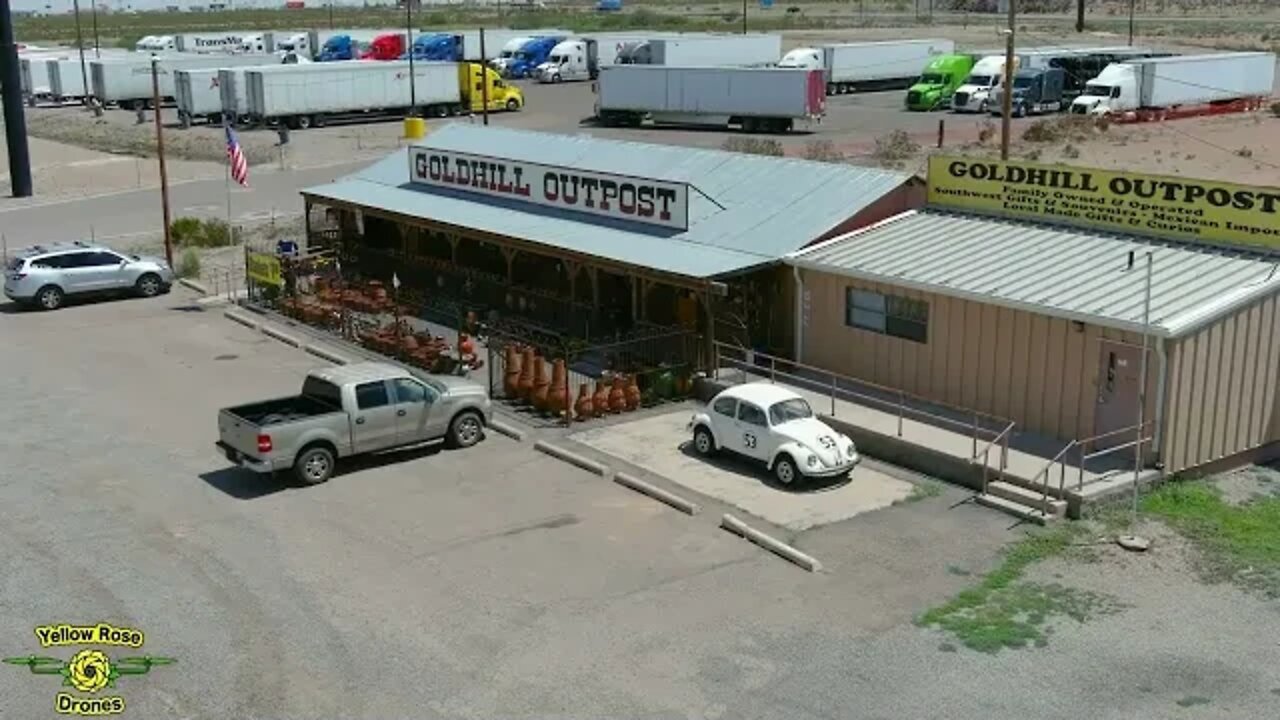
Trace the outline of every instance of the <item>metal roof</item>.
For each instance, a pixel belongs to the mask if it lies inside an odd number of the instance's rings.
[[[541,243],[568,251],[694,278],[708,278],[773,262],[821,237],[912,177],[908,174],[846,165],[709,150],[479,126],[454,121],[430,132],[423,143],[444,150],[607,173],[690,183],[689,230],[680,232],[457,191],[409,185],[407,149],[397,152],[358,173],[330,184],[304,189],[304,195],[367,207]]]
[[[1280,290],[1280,257],[1204,246],[1181,245],[1123,235],[928,210],[910,211],[864,229],[835,238],[792,255],[788,262],[799,267],[1021,309],[1052,316],[1140,332],[1143,327],[1146,251],[1153,251],[1150,321],[1152,333],[1172,338],[1188,333],[1260,297]],[[1129,252],[1135,253],[1133,269],[1128,269]]]

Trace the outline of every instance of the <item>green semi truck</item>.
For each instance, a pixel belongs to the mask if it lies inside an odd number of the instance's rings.
[[[909,88],[906,97],[906,106],[909,110],[928,111],[947,108],[954,92],[967,78],[976,61],[976,56],[967,54],[948,54],[932,58],[925,67],[916,83]]]

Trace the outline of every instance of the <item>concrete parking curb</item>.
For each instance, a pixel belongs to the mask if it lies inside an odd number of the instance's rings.
[[[203,295],[208,295],[209,293],[208,289],[202,283],[184,278],[178,278],[177,283]]]
[[[230,310],[224,311],[224,316],[232,321],[252,329],[259,329],[259,323],[254,319]]]
[[[608,474],[608,468],[604,465],[573,452],[547,442],[540,440],[534,444],[534,449],[603,477]]]
[[[524,432],[498,420],[491,420],[488,426],[500,434],[522,443],[525,437]]]
[[[701,509],[699,505],[623,472],[619,472],[614,475],[615,482],[655,499],[689,515],[697,515]]]
[[[822,569],[821,563],[814,558],[791,546],[786,544],[747,525],[737,518],[730,514],[724,514],[722,518],[721,527],[750,541],[811,572],[816,572]]]
[[[305,351],[311,354],[334,363],[341,365],[349,364],[349,360],[330,351],[320,346],[308,344],[302,347]]]
[[[259,328],[263,334],[295,347],[300,347],[301,343],[298,339],[273,327],[267,325],[263,325]]]

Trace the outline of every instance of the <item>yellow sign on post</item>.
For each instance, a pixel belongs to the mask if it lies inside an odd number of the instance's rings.
[[[999,214],[1026,219],[1082,225],[1117,232],[1163,236],[1171,239],[1280,248],[1280,188],[1247,186],[1215,181],[1018,161],[1001,161],[953,156],[935,155],[930,158],[928,172],[928,202],[935,206]]]
[[[279,259],[271,255],[263,253],[249,253],[247,259],[247,273],[249,278],[255,282],[268,285],[280,286],[284,284],[281,271],[281,265]]]

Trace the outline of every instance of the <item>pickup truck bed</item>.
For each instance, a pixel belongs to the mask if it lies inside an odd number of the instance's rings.
[[[253,403],[227,408],[225,412],[258,427],[265,427],[333,413],[343,412],[342,408],[326,402],[318,398],[304,395],[298,395]]]

